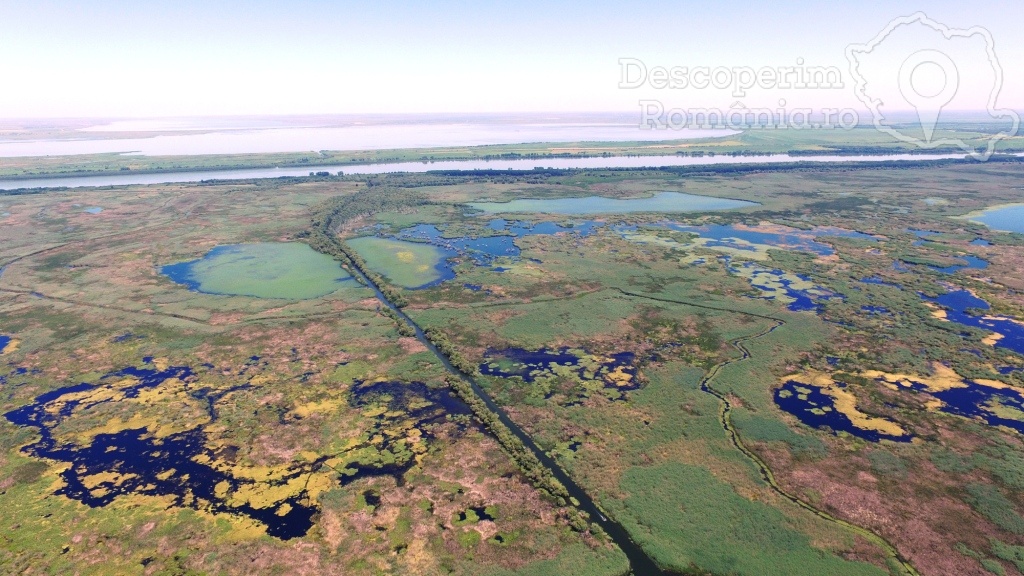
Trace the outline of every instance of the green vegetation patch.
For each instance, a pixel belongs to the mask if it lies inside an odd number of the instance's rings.
[[[984,484],[969,484],[966,488],[968,495],[966,501],[973,508],[1001,528],[1015,534],[1024,534],[1024,519],[1015,510],[1013,505],[995,486]]]
[[[783,442],[789,446],[793,453],[799,456],[805,456],[819,458],[827,455],[826,445],[817,437],[810,435],[797,433],[781,421],[752,414],[746,411],[738,411],[733,416],[732,420],[734,425],[744,438],[755,441],[770,442]]]
[[[661,564],[678,569],[687,569],[694,565],[714,573],[759,576],[770,574],[819,576],[823,574],[866,575],[884,575],[880,568],[864,563],[850,562],[811,546],[807,536],[788,526],[787,518],[779,511],[762,503],[748,500],[703,468],[681,463],[668,463],[650,468],[632,468],[625,473],[620,486],[631,494],[624,502],[630,518],[622,518],[644,548]]]
[[[997,557],[1003,560],[1011,562],[1016,566],[1018,570],[1024,572],[1024,547],[1004,543],[998,540],[992,540],[992,553]]]

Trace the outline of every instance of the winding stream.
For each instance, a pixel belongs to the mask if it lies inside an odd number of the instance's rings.
[[[758,333],[734,339],[729,344],[741,353],[740,358],[729,359],[715,365],[701,380],[699,386],[701,390],[716,397],[720,402],[719,420],[723,428],[729,435],[732,444],[746,456],[757,468],[762,478],[776,493],[797,505],[821,518],[857,533],[886,551],[890,558],[897,561],[907,575],[914,576],[920,575],[908,560],[889,542],[883,537],[868,529],[843,520],[815,507],[782,488],[777,481],[767,463],[745,445],[731,420],[732,404],[726,395],[714,388],[711,383],[724,367],[750,359],[752,355],[744,343],[766,337],[787,323],[783,320],[769,316],[688,302],[659,298],[619,289],[618,291],[626,295],[658,301],[745,315],[773,322],[772,326]]]

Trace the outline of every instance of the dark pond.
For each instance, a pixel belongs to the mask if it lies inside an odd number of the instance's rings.
[[[195,460],[202,455],[212,459],[217,456],[206,446],[207,436],[201,427],[155,439],[145,428],[129,429],[111,434],[97,434],[89,446],[58,442],[51,431],[76,411],[86,411],[111,400],[109,396],[97,395],[98,400],[63,398],[77,393],[107,387],[128,376],[137,379],[137,384],[119,389],[126,398],[137,397],[142,390],[156,387],[172,377],[190,383],[194,378],[192,370],[184,365],[165,369],[129,367],[106,375],[97,383],[81,383],[38,395],[33,403],[4,414],[10,422],[20,426],[36,428],[40,436],[37,441],[24,447],[23,452],[32,456],[72,464],[60,474],[65,485],[56,492],[92,507],[106,506],[120,496],[136,494],[155,496],[172,496],[176,506],[242,515],[264,524],[270,536],[287,539],[304,535],[312,525],[312,519],[317,510],[297,497],[282,501],[271,507],[258,509],[248,504],[230,506],[224,496],[216,493],[218,484],[226,483],[231,494],[250,480],[236,478],[227,472]],[[104,472],[112,472],[123,476],[116,481],[105,481],[91,487],[86,487],[85,478]],[[290,478],[309,473],[307,469],[296,469]]]
[[[534,351],[518,348],[510,348],[502,350],[487,349],[484,358],[490,361],[480,365],[480,372],[484,375],[506,378],[516,376],[530,383],[534,382],[537,376],[546,375],[553,366],[578,366],[580,358],[565,348],[555,350],[544,348]]]
[[[923,299],[943,306],[946,310],[946,318],[950,321],[955,323],[1001,334],[1002,338],[995,343],[996,347],[1005,348],[1020,354],[1024,354],[1024,326],[1013,319],[1005,317],[979,315],[971,310],[978,311],[986,311],[991,308],[985,300],[976,297],[968,291],[960,290],[947,293],[933,299],[921,294]]]
[[[474,507],[471,508],[480,520],[496,521],[496,517],[488,512],[486,507]]]
[[[405,436],[393,433],[397,427],[418,428],[424,438],[435,438],[438,427],[460,416],[465,417],[458,426],[462,430],[469,422],[470,409],[457,398],[446,388],[432,388],[421,382],[382,381],[366,383],[356,381],[349,390],[349,406],[362,409],[373,407],[386,408],[383,412],[375,417],[372,427],[361,436],[365,441],[365,447],[372,447],[382,456],[347,462],[340,470],[342,486],[362,477],[393,475],[400,484],[404,484],[404,475],[415,463],[415,459],[404,443]],[[376,437],[384,439],[372,444],[370,439]]]
[[[877,276],[873,276],[869,277],[866,277],[859,280],[863,283],[893,287],[901,289],[903,287],[899,284],[887,282],[882,278]]]
[[[489,349],[485,352],[485,362],[480,365],[480,374],[503,378],[518,377],[528,383],[534,383],[539,378],[550,376],[557,367],[567,368],[581,380],[603,379],[607,388],[613,388],[623,392],[639,388],[634,352],[622,352],[601,356],[596,356],[593,361],[582,358],[569,348],[529,350],[514,347],[501,350]],[[613,375],[621,377],[629,376],[618,381]]]
[[[986,260],[970,255],[963,255],[956,258],[967,263],[965,264],[959,264],[946,267],[932,266],[928,266],[933,270],[942,273],[951,274],[964,269],[985,269],[990,265]]]
[[[10,343],[12,339],[10,336],[0,335],[0,353],[2,353]]]
[[[896,442],[909,442],[913,436],[908,435],[896,436],[855,426],[848,416],[835,408],[834,399],[823,392],[819,387],[790,380],[774,392],[775,403],[782,409],[797,417],[802,423],[813,428],[829,428],[835,433],[844,432],[875,443],[885,439]]]
[[[990,425],[1007,427],[1024,434],[1024,394],[1012,388],[998,388],[982,385],[969,380],[964,381],[967,386],[938,391],[933,391],[925,384],[910,380],[911,389],[928,393],[943,402],[938,411],[984,421]],[[1012,419],[1005,416],[1017,416]]]
[[[380,494],[373,490],[365,490],[362,494],[363,498],[367,505],[375,508],[379,506],[381,502]]]
[[[173,378],[185,382],[189,395],[206,401],[211,418],[216,419],[215,403],[231,392],[250,387],[246,383],[227,389],[196,388],[198,380],[189,366],[173,366],[162,370],[151,366],[129,367],[103,376],[97,383],[80,383],[41,394],[32,403],[4,414],[8,421],[19,426],[35,428],[40,438],[22,449],[30,456],[71,464],[60,474],[65,485],[56,492],[92,507],[102,507],[125,495],[172,496],[176,506],[244,516],[263,524],[269,535],[285,540],[306,535],[319,509],[302,493],[262,508],[231,503],[226,496],[255,481],[233,476],[230,472],[203,462],[217,461],[223,454],[208,447],[208,437],[202,426],[156,438],[144,427],[96,435],[90,445],[61,442],[52,431],[74,414],[86,412],[119,398],[136,398],[143,390],[156,387]],[[363,475],[394,474],[399,477],[415,462],[411,453],[393,445],[395,440],[382,432],[395,426],[397,422],[420,428],[424,437],[430,437],[436,426],[454,416],[464,415],[468,424],[469,409],[446,390],[435,390],[421,383],[379,382],[353,385],[349,403],[358,407],[385,405],[390,413],[378,416],[366,439],[379,434],[385,438],[384,445],[372,445],[382,453],[394,450],[393,456],[350,461],[340,471],[343,485]],[[311,474],[322,465],[319,461],[290,467],[276,483]],[[118,474],[120,478],[95,485],[85,479],[104,472]],[[129,376],[136,381],[126,386],[122,380]],[[100,393],[93,396],[78,394],[94,390]],[[118,394],[108,394],[102,389],[116,390]],[[259,356],[249,360],[258,363]]]

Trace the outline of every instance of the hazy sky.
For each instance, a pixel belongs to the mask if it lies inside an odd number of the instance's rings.
[[[965,2],[961,0],[822,2],[776,0],[772,2],[704,1],[627,2],[487,1],[395,2],[177,0],[170,2],[2,0],[0,8],[0,117],[113,116],[117,117],[230,114],[359,113],[364,112],[635,111],[641,97],[663,98],[668,106],[731,106],[737,99],[727,90],[619,90],[619,58],[635,57],[653,66],[792,66],[802,57],[807,65],[836,66],[847,72],[846,45],[868,41],[895,17],[921,10],[951,27],[985,26],[993,35],[1005,75],[1000,105],[1024,110],[1024,7],[1019,0]],[[753,90],[740,100],[746,106],[774,106],[780,96],[807,106],[852,106],[858,104],[847,77],[847,89],[788,92]]]

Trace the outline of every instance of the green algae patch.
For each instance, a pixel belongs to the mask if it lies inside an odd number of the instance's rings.
[[[172,280],[198,292],[221,295],[249,296],[272,299],[303,300],[325,296],[337,290],[352,279],[333,258],[315,251],[304,243],[257,243],[220,246],[214,248],[201,259],[163,266],[160,271]]]
[[[406,288],[421,288],[451,278],[450,272],[442,266],[447,254],[437,247],[425,243],[413,242],[377,237],[362,237],[346,241],[364,259],[371,270],[386,277],[393,283]]]

